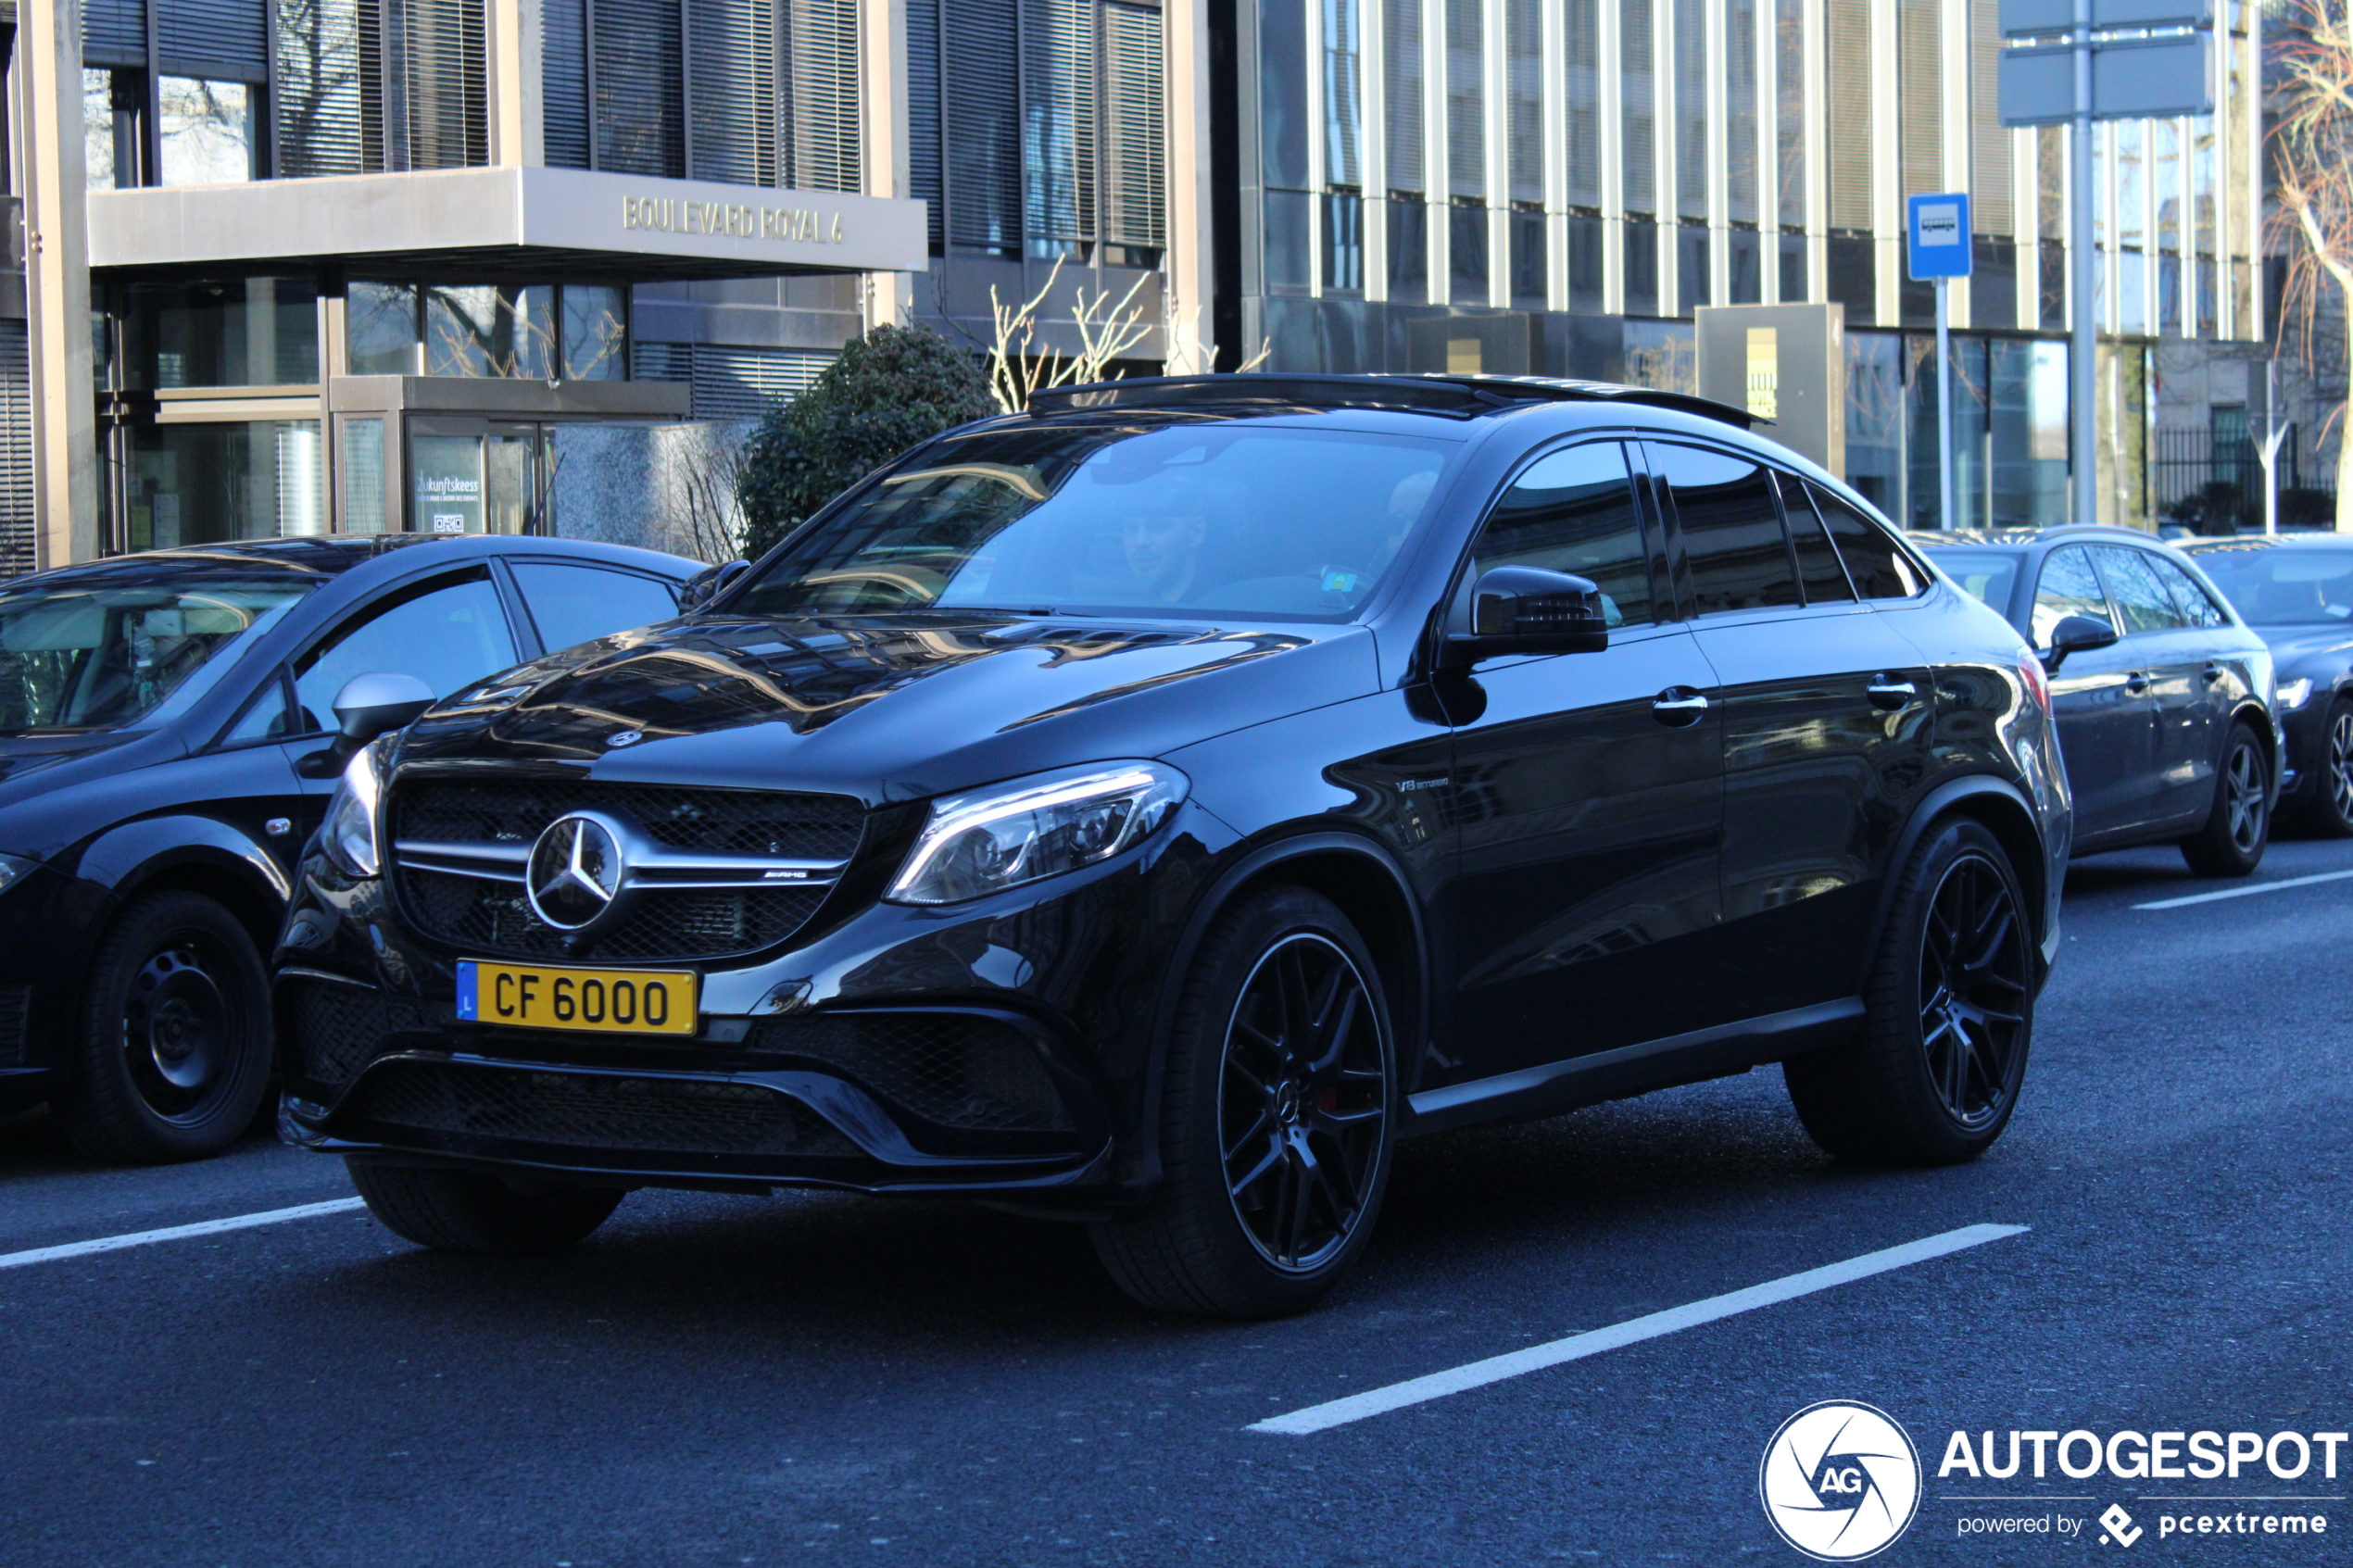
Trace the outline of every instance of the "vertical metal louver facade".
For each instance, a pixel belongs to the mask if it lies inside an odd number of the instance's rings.
[[[1828,101],[1829,228],[1867,232],[1873,224],[1871,131],[1872,127],[1871,56],[1872,10],[1870,0],[1825,0],[1828,21],[1824,44]]]
[[[1383,9],[1384,149],[1389,189],[1420,194],[1428,190],[1423,125],[1426,107],[1423,0],[1380,0]]]
[[[488,162],[486,59],[482,0],[406,0],[405,102],[409,148],[408,168],[420,169],[475,167]]]
[[[1510,200],[1521,203],[1538,203],[1543,199],[1543,0],[1505,0],[1505,78],[1507,95],[1507,162]]]
[[[38,524],[35,508],[31,396],[27,322],[20,320],[0,320],[0,576],[32,571],[38,566]]]
[[[786,45],[789,166],[784,172],[785,182],[796,188],[851,192],[863,187],[857,0],[786,0],[787,32]]]
[[[367,171],[363,140],[359,11],[361,0],[278,0],[275,31],[277,63],[273,110],[277,124],[279,173],[287,177],[346,175]]]
[[[1329,184],[1354,188],[1363,185],[1362,134],[1361,0],[1323,0],[1325,153],[1326,179]]]
[[[1972,231],[1978,234],[2007,238],[2016,232],[2014,188],[2014,133],[1998,124],[1997,75],[2000,41],[1997,0],[1967,0],[1970,7],[1970,56],[1969,63],[1969,87],[1971,102],[1971,138],[1969,173]]]
[[[745,184],[778,184],[778,149],[775,105],[777,21],[773,0],[692,0],[686,10],[688,140],[694,178]]]
[[[590,0],[595,164],[598,169],[660,177],[685,176],[685,91],[681,9],[677,0]]]
[[[1709,179],[1711,172],[1707,131],[1708,85],[1705,0],[1671,0],[1673,18],[1672,57],[1675,174],[1677,212],[1684,218],[1705,220],[1708,215]]]
[[[543,36],[542,72],[544,156],[550,166],[585,169],[592,166],[588,82],[588,0],[542,0]]]
[[[1902,188],[1906,194],[1944,190],[1943,146],[1944,86],[1941,0],[1897,0],[1899,162]]]
[[[1601,82],[1602,74],[1600,0],[1566,0],[1564,16],[1565,127],[1567,142],[1566,163],[1567,201],[1573,207],[1597,207],[1601,203],[1602,169]]]
[[[1807,222],[1806,112],[1805,83],[1805,0],[1774,0],[1774,84],[1779,222],[1785,228],[1802,227]]]
[[[1620,6],[1621,130],[1623,207],[1629,214],[1650,216],[1657,211],[1655,58],[1653,0],[1615,0]]]
[[[1736,224],[1755,224],[1759,212],[1757,0],[1723,0],[1725,150],[1724,155],[1725,210],[1730,221]]]

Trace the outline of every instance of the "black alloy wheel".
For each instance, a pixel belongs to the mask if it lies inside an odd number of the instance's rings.
[[[2270,824],[2271,774],[2267,752],[2254,730],[2243,721],[2233,721],[2217,772],[2216,797],[2205,826],[2181,845],[2184,859],[2194,872],[2206,876],[2236,877],[2248,875],[2259,866],[2267,847]]]
[[[158,1162],[208,1157],[226,1148],[254,1122],[267,1090],[272,1060],[267,980],[253,938],[230,911],[210,898],[186,891],[142,897],[124,910],[102,939],[84,985],[83,1021],[70,1082],[53,1106],[64,1131],[85,1153],[124,1162]]]
[[[2332,837],[2353,836],[2353,704],[2340,697],[2331,705],[2322,739],[2322,775],[2315,783],[2314,797],[2309,814],[2312,826]]]
[[[1345,1245],[1364,1213],[1366,1189],[1384,1148],[1389,1091],[1380,1026],[1366,982],[1346,952],[1327,936],[1304,931],[1287,937],[1262,956],[1237,1001],[1226,1033],[1219,1110],[1224,1172],[1235,1214],[1263,1258],[1285,1272],[1311,1272]]]
[[[2039,962],[2029,910],[2007,852],[1989,828],[1972,819],[1954,818],[1931,825],[1903,872],[1865,996],[1865,1016],[1853,1039],[1786,1060],[1783,1073],[1802,1122],[1818,1145],[1842,1159],[1876,1165],[1925,1166],[1955,1163],[1977,1157],[2000,1137],[2018,1104],[2029,1052]]]
[[[1992,1124],[2007,1113],[2015,1086],[2009,1066],[2025,1043],[2032,959],[2023,937],[2022,915],[2001,871],[1982,855],[1969,854],[1949,865],[1931,900],[1920,951],[1920,1031],[1931,1082],[1954,1123],[1971,1133]]]
[[[1186,974],[1170,1026],[1159,1104],[1160,1183],[1143,1205],[1089,1227],[1099,1256],[1116,1283],[1138,1302],[1160,1311],[1262,1319],[1304,1310],[1335,1286],[1367,1243],[1391,1167],[1397,1088],[1394,1032],[1377,962],[1353,923],[1327,897],[1298,886],[1274,886],[1245,895],[1216,917]]]

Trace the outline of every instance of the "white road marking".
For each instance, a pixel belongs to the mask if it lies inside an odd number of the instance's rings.
[[[2258,895],[2282,890],[2353,878],[2353,871],[2338,871],[2239,886],[2219,891],[2137,904],[2131,907],[2138,910],[2161,910]]]
[[[2031,1227],[2013,1224],[1983,1223],[1958,1229],[1635,1319],[1253,1423],[1249,1431],[1304,1436],[1691,1328],[2023,1233]]]
[[[170,1241],[208,1236],[352,1210],[365,1206],[359,1198],[350,1198],[258,1212],[210,1221],[63,1244],[0,1255],[0,1270]]]

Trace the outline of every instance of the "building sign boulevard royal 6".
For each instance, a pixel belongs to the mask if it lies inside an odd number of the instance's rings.
[[[622,198],[622,228],[675,233],[829,245],[845,243],[843,216],[812,209],[626,195]]]

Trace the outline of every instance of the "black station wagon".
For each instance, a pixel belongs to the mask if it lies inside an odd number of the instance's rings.
[[[1367,1242],[1401,1138],[1571,1108],[1780,1062],[1805,1124],[1828,1150],[1865,1162],[1944,1164],[1991,1146],[2019,1103],[2035,997],[2053,953],[2070,813],[2040,664],[2004,620],[1944,579],[1837,480],[1747,432],[1741,413],[1671,393],[1514,378],[1258,376],[1143,379],[1040,395],[1027,412],[951,431],[868,478],[685,617],[535,660],[462,690],[357,754],[299,883],[277,959],[277,1008],[293,1051],[282,1123],[292,1139],[343,1157],[376,1214],[425,1246],[513,1252],[575,1242],[635,1186],[963,1195],[1086,1223],[1119,1285],[1154,1308],[1247,1317],[1298,1309],[1328,1289]]]

